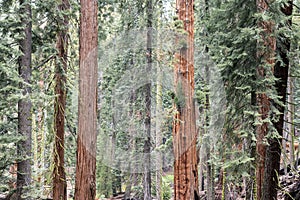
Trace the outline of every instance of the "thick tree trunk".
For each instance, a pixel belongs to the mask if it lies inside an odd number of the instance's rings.
[[[279,137],[284,135],[283,134],[284,114],[285,108],[284,106],[286,102],[286,93],[288,76],[289,66],[289,60],[288,55],[290,48],[290,43],[289,39],[284,36],[278,40],[279,45],[276,47],[283,62],[283,65],[278,61],[275,66],[274,71],[274,76],[278,79],[275,84],[275,86],[277,93],[280,98],[281,105],[275,104],[276,107],[280,112],[279,120],[274,122],[273,123],[279,135]],[[263,190],[263,198],[261,199],[268,200],[273,200],[277,199],[277,194],[279,182],[278,177],[280,166],[281,147],[280,146],[281,142],[281,138],[275,137],[277,138],[268,138],[269,145],[266,153],[265,170]],[[290,0],[289,4],[282,9],[285,15],[290,16],[292,15],[292,3]],[[291,25],[291,21],[287,21],[289,27]]]
[[[68,17],[64,15],[64,18],[60,20],[59,25],[60,31],[58,32],[57,41],[56,47],[58,52],[58,60],[56,64],[55,73],[55,79],[56,83],[55,88],[55,96],[56,94],[54,105],[54,123],[55,139],[53,156],[54,158],[53,181],[53,200],[67,200],[67,185],[65,172],[64,165],[64,146],[65,124],[65,119],[66,97],[66,74],[67,70],[68,38],[68,29],[67,31],[68,23]],[[70,5],[68,0],[63,0],[59,7],[59,11],[63,12],[69,9]]]
[[[180,53],[176,53],[176,62],[174,68],[174,75],[176,92],[175,97],[176,114],[173,123],[173,144],[175,160],[174,169],[174,195],[176,200],[198,199],[198,180],[197,157],[196,145],[197,139],[194,98],[194,45],[194,12],[193,8],[194,4],[194,0],[176,0],[176,9],[178,13],[179,20],[182,20],[184,25],[184,29],[187,33],[187,36],[182,36],[181,40],[185,37],[185,43],[187,43],[180,47]]]
[[[257,154],[256,178],[257,190],[257,198],[258,200],[262,199],[262,187],[263,187],[266,153],[266,144],[265,140],[267,135],[269,131],[269,122],[264,121],[269,118],[270,106],[270,100],[266,93],[262,92],[257,94],[257,102],[259,117],[258,119],[259,123],[256,128],[257,140],[256,150]],[[258,80],[268,79],[267,73],[272,72],[274,67],[274,58],[275,54],[276,42],[275,37],[272,35],[274,31],[274,22],[270,21],[259,21],[258,27],[263,31],[260,34],[260,40],[258,43],[258,50],[257,54],[259,59],[261,60],[261,64],[258,68],[257,72],[258,76]],[[262,13],[268,12],[269,8],[268,6],[270,2],[269,0],[256,0],[258,11]],[[269,85],[265,85],[264,88],[270,87]],[[270,67],[272,69],[266,69]]]
[[[79,114],[78,121],[77,156],[76,174],[75,187],[75,200],[94,200],[96,193],[96,152],[97,118],[96,112],[97,100],[97,62],[98,42],[97,1],[92,0],[90,1],[81,0],[80,33],[80,59],[79,82],[79,105],[78,110]]]
[[[26,193],[27,189],[23,188],[31,186],[31,165],[30,161],[31,157],[31,148],[32,120],[31,111],[32,105],[30,99],[31,88],[29,87],[31,76],[31,64],[32,42],[32,25],[31,21],[32,17],[31,12],[31,1],[20,0],[20,5],[21,7],[20,12],[22,15],[21,20],[24,27],[24,38],[20,42],[20,49],[22,53],[19,59],[19,74],[22,79],[23,83],[20,83],[20,88],[24,97],[18,102],[18,131],[20,135],[24,137],[24,140],[19,142],[17,145],[18,153],[19,157],[25,159],[17,163],[17,199],[31,199],[29,198],[23,198],[22,195]]]
[[[151,163],[151,159],[150,155],[151,151],[151,83],[147,83],[145,86],[145,116],[144,120],[146,136],[144,146],[144,154],[145,158],[144,163],[144,183],[143,181],[144,187],[144,200],[151,200],[151,171],[150,167]],[[151,72],[152,64],[152,27],[153,13],[152,15],[153,9],[152,0],[147,0],[147,71]]]

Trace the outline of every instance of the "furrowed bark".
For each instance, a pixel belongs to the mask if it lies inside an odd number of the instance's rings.
[[[281,34],[277,40],[279,45],[277,45],[277,51],[283,62],[283,66],[278,60],[274,68],[274,76],[278,79],[275,84],[277,94],[280,98],[281,105],[275,103],[275,107],[280,111],[279,120],[274,122],[272,122],[278,133],[279,137],[272,138],[268,138],[269,145],[266,152],[265,170],[263,190],[263,200],[273,200],[277,199],[277,193],[279,189],[279,173],[280,167],[281,145],[281,136],[283,136],[284,115],[285,109],[284,105],[286,104],[286,94],[288,77],[289,65],[289,60],[288,55],[290,48],[290,40]],[[292,1],[289,1],[288,5],[282,8],[282,12],[287,16],[292,16]],[[291,19],[286,22],[286,26],[291,27]]]
[[[75,200],[94,200],[96,193],[96,158],[97,124],[97,117],[96,113],[97,101],[97,76],[98,72],[97,68],[98,40],[98,25],[97,16],[98,10],[97,5],[97,1],[93,0],[87,1],[81,0],[80,33],[80,58],[79,81],[79,105],[78,110],[79,114],[78,121],[77,155],[75,190]]]
[[[64,148],[65,126],[65,120],[66,98],[66,76],[68,65],[67,61],[68,49],[68,16],[64,16],[63,19],[59,20],[59,25],[60,31],[58,32],[57,39],[56,47],[58,52],[58,59],[56,63],[55,72],[55,83],[56,81],[55,90],[55,96],[56,94],[54,105],[54,125],[55,137],[53,157],[54,157],[53,182],[53,199],[62,200],[67,200],[67,187],[66,176],[64,166]],[[63,0],[61,4],[58,7],[59,11],[64,11],[68,10],[70,6],[68,0]]]
[[[194,2],[193,0],[176,0],[176,9],[178,13],[178,18],[184,23],[184,30],[188,35],[184,34],[178,37],[178,40],[184,41],[179,43],[180,52],[175,55],[176,59],[174,67],[175,95],[175,104],[176,114],[173,121],[173,144],[175,161],[174,166],[174,195],[176,200],[199,199],[198,186],[197,152],[196,149],[197,136],[196,127],[194,96],[194,28],[194,12],[193,8]]]

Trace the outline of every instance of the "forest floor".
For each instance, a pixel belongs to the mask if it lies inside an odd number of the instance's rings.
[[[280,180],[280,184],[279,186],[280,190],[278,193],[277,200],[300,200],[300,168],[298,167],[297,171],[290,171],[285,175],[280,175],[279,180]],[[245,192],[240,191],[236,190],[231,191],[233,192],[229,192],[229,199],[227,200],[245,200]],[[221,200],[222,198],[222,189],[221,185],[217,185],[215,189],[215,200]],[[200,199],[202,200],[206,200],[206,191],[202,191],[201,193],[200,191]]]
[[[277,200],[300,200],[300,169],[297,170],[299,171],[291,172],[290,172],[285,175],[280,175],[280,186],[278,187],[282,188],[278,194]],[[246,199],[244,193],[244,192],[236,190],[228,193],[230,193],[231,194],[227,197],[230,198],[227,200],[244,200]],[[222,198],[222,189],[220,185],[216,185],[215,192],[215,200],[221,200]],[[124,194],[120,194],[116,196],[108,199],[106,200],[124,200]],[[200,194],[200,199],[202,200],[206,200],[206,191],[201,191]],[[140,199],[134,198],[129,199],[132,200],[138,200]],[[173,197],[169,197],[171,198],[167,200],[173,200]]]

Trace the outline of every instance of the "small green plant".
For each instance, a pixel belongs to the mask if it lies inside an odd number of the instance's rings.
[[[171,184],[173,181],[174,176],[172,175],[167,175],[162,177],[162,189],[161,187],[162,194],[162,198],[163,200],[167,200],[171,199],[172,195]]]

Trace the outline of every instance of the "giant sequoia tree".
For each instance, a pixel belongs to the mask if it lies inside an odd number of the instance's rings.
[[[275,87],[279,100],[278,102],[274,103],[275,108],[278,109],[279,113],[278,119],[272,121],[273,124],[278,134],[278,137],[268,137],[268,146],[266,150],[266,156],[264,176],[263,189],[263,199],[267,200],[270,199],[277,199],[277,192],[280,188],[279,187],[279,180],[278,176],[280,167],[281,145],[284,127],[284,117],[286,101],[287,91],[288,78],[288,74],[290,62],[288,54],[290,53],[290,38],[288,38],[287,33],[282,33],[277,36],[276,40],[277,46],[276,44],[277,55],[278,59],[274,67],[274,75],[276,78]],[[281,10],[283,14],[289,17],[292,15],[293,7],[292,1],[288,1],[287,5],[282,5]],[[287,18],[280,26],[286,28],[287,31],[290,31],[291,27],[291,18]]]
[[[183,28],[186,33],[177,39],[182,41],[179,44],[180,52],[176,52],[176,57],[174,69],[175,80],[175,88],[176,92],[174,100],[176,108],[176,114],[173,123],[173,144],[175,161],[174,166],[174,182],[175,198],[176,200],[197,199],[198,195],[198,178],[197,161],[196,144],[197,138],[195,114],[194,95],[194,42],[194,0],[176,0],[176,6],[179,20],[182,20],[183,24]]]
[[[56,63],[55,76],[56,85],[55,86],[55,93],[56,95],[54,105],[54,129],[55,133],[54,154],[53,185],[53,199],[67,200],[67,187],[65,171],[64,166],[65,161],[64,156],[65,125],[66,96],[66,74],[68,63],[67,64],[68,48],[68,16],[64,15],[59,21],[59,27],[60,31],[58,32],[57,39],[56,47],[58,52],[58,59]],[[69,0],[63,0],[59,6],[60,13],[69,9]]]
[[[283,21],[282,11],[287,15],[292,12],[290,6],[285,5],[281,10],[277,9],[284,5],[280,1],[257,1],[251,2],[234,0],[230,0],[221,4],[215,3],[209,4],[213,7],[207,26],[209,42],[207,42],[210,48],[210,54],[220,67],[225,85],[227,104],[227,117],[224,128],[226,135],[226,143],[227,147],[226,152],[221,152],[230,156],[230,160],[224,160],[228,179],[237,174],[236,172],[230,174],[231,169],[246,170],[249,176],[243,178],[246,184],[247,199],[251,197],[255,191],[251,189],[256,180],[258,198],[268,199],[272,199],[276,198],[276,189],[278,189],[278,172],[280,160],[280,136],[282,133],[282,124],[284,108],[286,80],[288,63],[289,39],[285,33],[291,31],[286,28],[286,19]],[[238,144],[243,145],[243,150],[235,155],[231,153],[229,149]],[[253,180],[253,169],[256,163],[256,176]],[[256,144],[257,155],[253,149],[254,144]],[[241,181],[237,176],[236,182]],[[256,157],[256,162],[251,161]],[[238,158],[238,162],[232,161]]]
[[[269,120],[270,106],[270,97],[267,91],[271,87],[270,82],[266,81],[272,74],[274,69],[275,59],[276,40],[274,36],[274,30],[275,26],[274,21],[270,20],[265,20],[261,19],[263,20],[259,20],[258,25],[260,29],[260,38],[258,42],[258,48],[257,53],[258,57],[261,61],[261,63],[257,70],[258,77],[258,81],[267,82],[262,87],[262,91],[257,91],[257,102],[259,117],[258,119],[259,123],[256,130],[257,136],[257,143],[256,147],[257,151],[256,181],[257,185],[257,196],[258,200],[262,199],[262,187],[264,178],[264,174],[266,155],[266,144],[265,140],[267,135],[270,130]],[[270,1],[262,0],[258,0],[257,5],[258,11],[263,14],[269,11],[269,7]]]
[[[93,0],[81,0],[80,31],[80,58],[79,81],[79,105],[78,110],[79,114],[78,121],[77,155],[76,175],[75,192],[75,200],[94,200],[96,193],[96,137],[97,127],[96,123],[97,119],[96,111],[97,99],[97,62],[98,42],[97,1]]]

